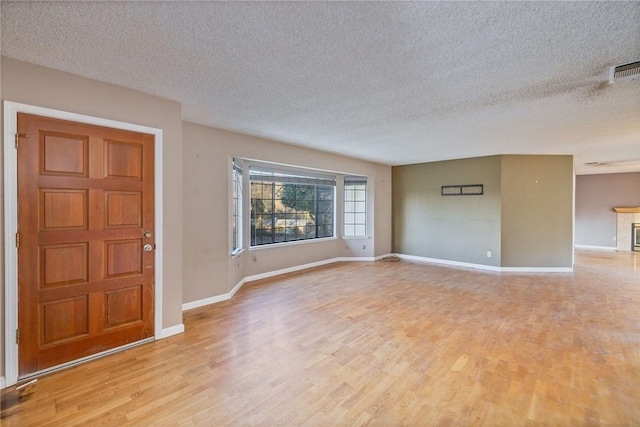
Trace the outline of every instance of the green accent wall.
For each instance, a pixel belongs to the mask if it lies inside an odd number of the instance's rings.
[[[500,266],[500,232],[500,188],[501,160],[500,156],[485,157],[400,166],[392,168],[392,187],[393,249],[395,253],[446,260],[496,266]],[[484,194],[477,196],[441,196],[441,187],[445,185],[462,185],[464,184],[484,184]],[[487,258],[487,251],[492,251],[492,258]]]
[[[526,155],[504,155],[502,159],[501,209],[502,213],[502,267],[571,267],[573,263],[573,232],[574,180],[572,156]]]
[[[435,259],[499,267],[573,267],[573,156],[502,155],[400,166],[392,168],[392,245],[395,253]],[[474,196],[441,196],[441,186],[461,184],[483,184],[485,194]]]

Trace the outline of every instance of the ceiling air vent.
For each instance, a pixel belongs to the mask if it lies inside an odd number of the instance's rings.
[[[611,67],[609,77],[609,83],[613,83],[621,80],[636,79],[640,77],[640,61],[636,61],[638,62],[629,63]]]

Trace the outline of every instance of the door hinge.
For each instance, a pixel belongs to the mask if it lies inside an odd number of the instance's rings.
[[[20,138],[28,138],[28,135],[23,133],[16,133],[15,136],[15,148],[18,149],[19,147],[19,142]]]
[[[19,248],[20,246],[20,235],[17,231],[16,236],[16,248]]]
[[[19,329],[16,329],[16,344],[19,344],[19,338],[20,336]]]

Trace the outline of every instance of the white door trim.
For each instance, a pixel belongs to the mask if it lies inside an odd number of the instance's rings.
[[[15,244],[15,237],[17,230],[17,154],[15,147],[15,135],[17,131],[17,113],[24,113],[65,120],[155,135],[154,147],[155,237],[156,246],[154,280],[154,333],[156,340],[166,336],[162,329],[163,285],[162,257],[163,253],[163,221],[162,176],[163,130],[155,128],[40,107],[30,105],[4,101],[4,234],[5,290],[4,294],[5,328],[4,359],[5,386],[15,385],[18,380],[18,347],[15,336],[18,327],[17,268],[17,250]]]

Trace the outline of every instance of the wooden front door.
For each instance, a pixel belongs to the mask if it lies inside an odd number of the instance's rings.
[[[19,378],[24,378],[36,372],[153,336],[154,210],[154,137],[150,135],[24,114],[18,114],[19,145],[18,150],[18,323]]]

